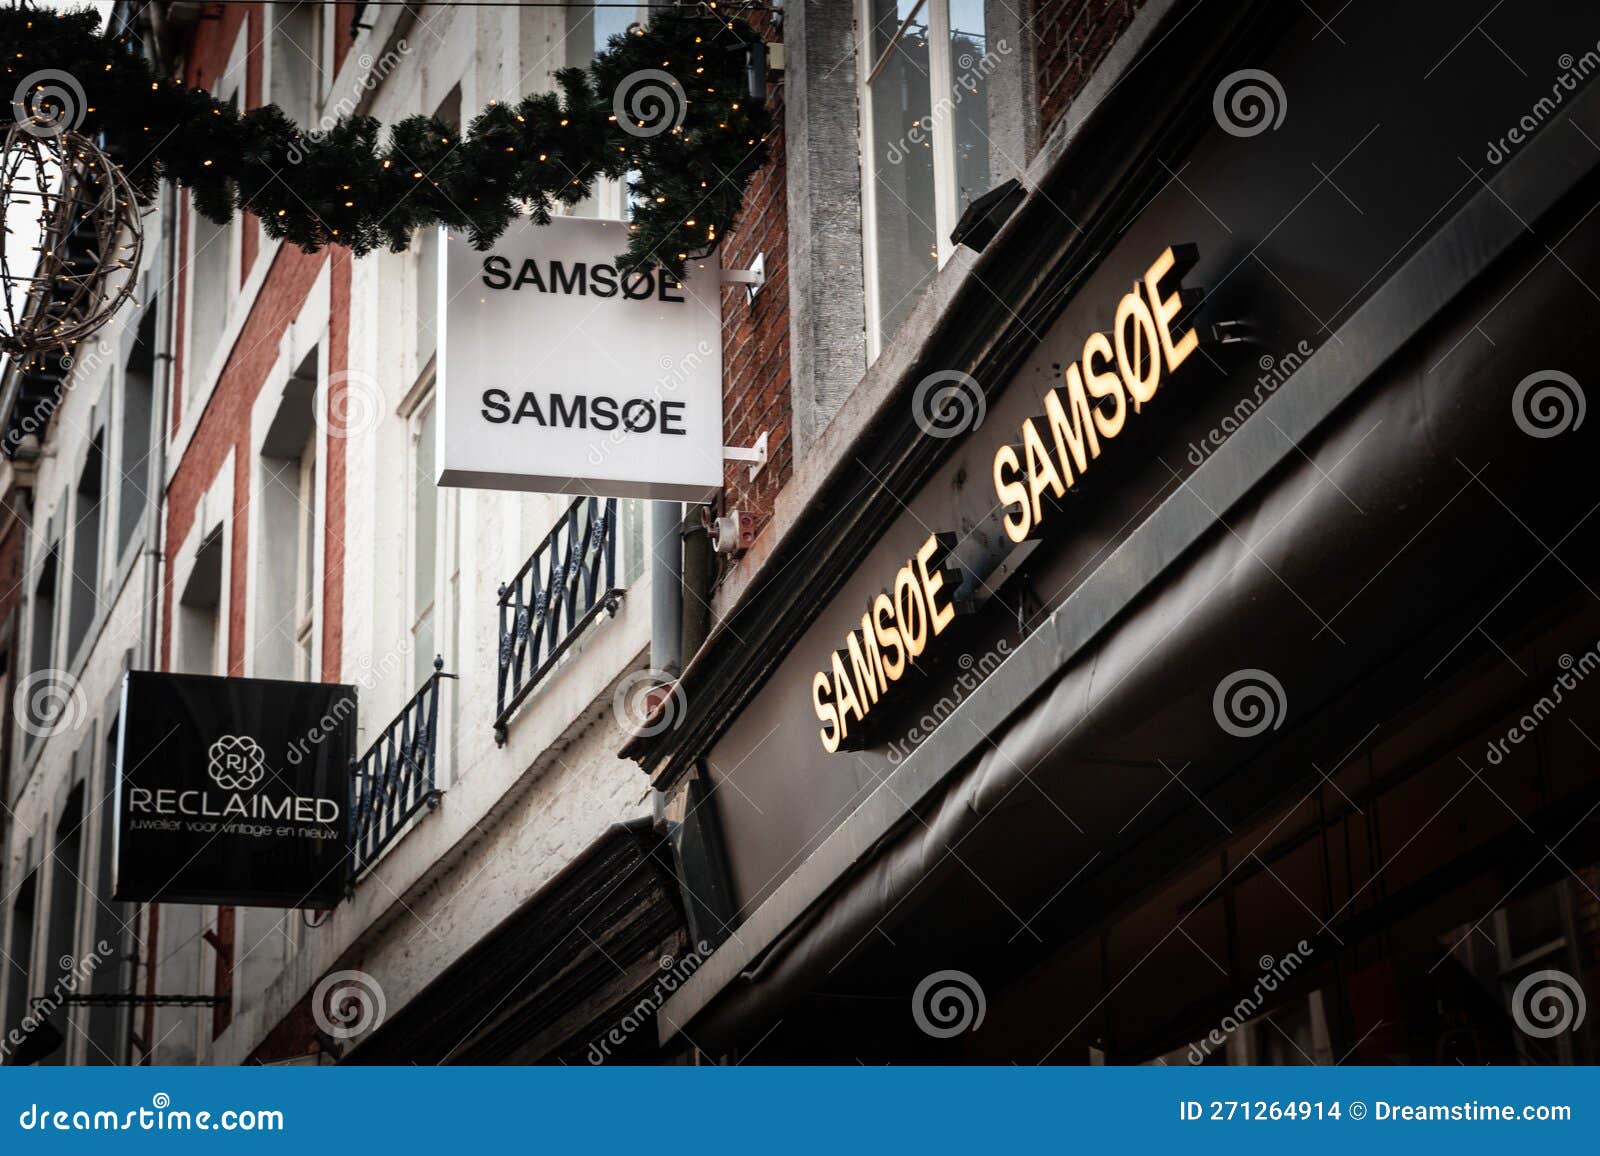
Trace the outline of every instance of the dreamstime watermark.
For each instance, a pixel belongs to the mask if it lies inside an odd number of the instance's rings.
[[[35,738],[43,739],[64,731],[76,731],[83,725],[88,715],[87,699],[77,679],[68,671],[52,668],[31,671],[18,685],[13,695],[13,709],[24,732]]]
[[[1214,92],[1213,111],[1216,121],[1225,132],[1240,138],[1253,137],[1280,127],[1286,117],[1287,99],[1283,86],[1271,73],[1258,69],[1242,69],[1229,74],[1220,81]]]
[[[1302,338],[1293,350],[1276,358],[1270,354],[1262,354],[1258,360],[1259,375],[1251,392],[1238,400],[1231,411],[1199,441],[1189,443],[1187,458],[1191,466],[1198,467],[1235,432],[1310,357],[1315,350],[1308,340]]]
[[[681,726],[687,707],[686,697],[679,683],[666,672],[652,668],[630,672],[619,681],[613,696],[613,714],[621,728],[636,737],[651,737]]]
[[[918,1028],[931,1038],[946,1039],[980,1028],[986,1015],[986,996],[978,980],[968,973],[953,968],[932,973],[920,981],[913,993],[911,1001],[912,1017]]]
[[[1519,982],[1511,996],[1511,1015],[1517,1027],[1525,1033],[1536,1038],[1546,1039],[1581,1028],[1586,1016],[1586,998],[1580,983],[1570,974],[1560,970],[1548,969],[1530,973]]]
[[[1580,682],[1596,669],[1600,669],[1600,642],[1594,647],[1583,652],[1576,658],[1569,654],[1562,654],[1557,661],[1563,672],[1557,676],[1549,691],[1532,704],[1504,734],[1487,745],[1485,759],[1491,766],[1499,766],[1510,753],[1512,747],[1521,745],[1550,717],[1560,708],[1567,694],[1576,690]]]
[[[328,376],[327,407],[319,407],[318,422],[327,436],[342,439],[358,438],[377,430],[388,412],[387,398],[375,379],[359,371],[339,371]]]
[[[1013,51],[1005,38],[997,38],[993,48],[986,48],[980,57],[969,51],[960,53],[953,62],[961,71],[952,84],[952,92],[935,103],[931,111],[915,120],[907,130],[883,150],[883,159],[890,165],[900,165],[917,149],[931,149],[936,130],[950,120],[968,96],[977,96],[980,82],[986,80],[999,68],[1001,61]]]
[[[1216,1048],[1222,1047],[1233,1033],[1256,1016],[1271,995],[1299,969],[1313,952],[1311,945],[1303,938],[1279,960],[1265,954],[1257,961],[1261,972],[1250,993],[1240,999],[1204,1039],[1192,1045],[1187,1058],[1192,1065],[1202,1065]]]
[[[341,695],[301,737],[289,745],[286,758],[291,765],[297,766],[308,757],[316,746],[340,733],[346,720],[356,715],[359,706],[355,695]],[[355,684],[363,691],[371,692],[381,683],[408,669],[407,662],[414,650],[411,637],[407,635],[399,644],[385,652],[381,658],[375,659],[369,654],[363,654],[357,661]]]
[[[1498,139],[1486,142],[1485,160],[1491,165],[1498,165],[1507,160],[1517,147],[1524,143],[1553,115],[1569,93],[1576,93],[1586,79],[1600,68],[1600,41],[1576,59],[1571,53],[1562,53],[1556,62],[1562,71],[1552,84],[1549,96],[1541,96],[1519,120]]]
[[[54,414],[83,379],[87,381],[114,351],[110,344],[102,338],[97,339],[87,354],[79,356],[71,349],[55,350],[38,356],[55,361],[62,380],[60,385],[34,402],[28,410],[15,415],[5,434],[5,451],[11,455],[26,436],[43,434]]]
[[[998,639],[994,648],[975,659],[971,654],[964,653],[959,656],[958,664],[962,672],[955,680],[950,690],[943,695],[908,729],[904,737],[889,744],[888,759],[891,764],[897,764],[906,757],[956,710],[970,693],[978,687],[1004,660],[1011,650],[1009,643],[1004,639]]]
[[[1523,433],[1535,438],[1548,439],[1580,428],[1586,415],[1586,395],[1574,376],[1558,370],[1540,370],[1528,375],[1519,382],[1512,394],[1512,412],[1514,422]]]
[[[225,1109],[221,1111],[173,1109],[170,1094],[158,1092],[151,1097],[151,1106],[119,1111],[104,1109],[57,1109],[32,1103],[18,1115],[18,1124],[23,1130],[54,1131],[279,1131],[285,1131],[284,1112],[273,1109]]]
[[[689,353],[677,358],[664,354],[657,363],[663,374],[652,386],[647,398],[631,398],[622,406],[622,415],[616,422],[615,427],[602,438],[588,445],[587,459],[590,465],[597,467],[604,463],[613,452],[628,445],[627,434],[651,429],[656,420],[652,409],[648,425],[641,426],[627,417],[631,408],[640,400],[659,404],[666,395],[674,393],[693,378],[696,372],[718,352],[706,340],[700,340]]]
[[[0,1042],[0,1064],[4,1064],[32,1033],[38,1030],[64,1005],[67,996],[75,994],[106,961],[113,958],[113,946],[103,939],[96,943],[94,949],[79,959],[64,954],[58,961],[58,975],[49,993],[33,1000],[29,1010],[18,1023],[12,1026]]]
[[[1280,681],[1268,671],[1256,668],[1246,668],[1231,673],[1218,683],[1213,696],[1213,713],[1218,724],[1226,733],[1239,738],[1250,738],[1281,727],[1287,712],[1286,692]]]
[[[671,996],[703,963],[713,950],[709,943],[702,941],[678,959],[666,954],[658,962],[660,973],[651,986],[604,1035],[591,1042],[586,1054],[589,1063],[596,1066],[605,1063],[614,1049],[622,1046],[635,1032],[654,1023],[657,1012]]]
[[[295,139],[285,157],[291,165],[299,165],[310,151],[303,144],[307,137],[323,133],[334,127],[340,119],[354,115],[364,96],[376,90],[410,52],[410,43],[404,38],[399,38],[393,47],[376,59],[369,53],[361,53],[356,62],[362,71],[360,79],[340,100],[329,106],[315,127]]]
[[[613,94],[612,109],[619,128],[630,135],[641,138],[649,138],[678,130],[686,116],[688,100],[681,83],[671,73],[658,69],[645,69],[630,73],[620,81]]]
[[[912,398],[913,420],[924,433],[935,438],[946,439],[975,431],[981,427],[986,415],[986,398],[983,389],[972,375],[956,370],[941,370],[927,375],[915,387]]]
[[[86,95],[80,82],[68,72],[55,69],[46,69],[30,73],[19,82],[13,94],[12,111],[15,122],[24,133],[42,139],[56,138],[80,127],[88,110]]]
[[[340,970],[324,976],[315,987],[312,997],[312,1014],[317,1027],[335,1040],[346,1040],[378,1028],[386,1017],[386,1000],[381,986],[373,976],[361,970]]]
[[[357,714],[357,701],[354,695],[346,694],[337,698],[318,720],[310,726],[302,737],[289,745],[286,755],[287,763],[298,767],[311,753],[313,749],[329,738],[342,732],[344,722]]]

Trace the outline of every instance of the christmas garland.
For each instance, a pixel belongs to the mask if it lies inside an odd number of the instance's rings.
[[[737,214],[745,185],[765,161],[770,119],[763,100],[747,97],[747,51],[761,39],[749,25],[699,5],[657,11],[647,25],[613,37],[587,70],[571,68],[556,73],[560,94],[529,95],[516,104],[493,103],[473,120],[462,138],[434,117],[412,116],[394,125],[380,144],[380,124],[369,116],[343,116],[318,133],[299,128],[274,104],[240,113],[208,92],[159,75],[122,40],[98,35],[99,14],[89,10],[61,14],[17,7],[0,10],[0,36],[14,119],[39,136],[69,128],[101,139],[142,199],[152,197],[161,178],[190,189],[196,210],[220,225],[240,211],[257,215],[268,233],[310,251],[338,243],[361,255],[381,245],[403,250],[416,229],[442,225],[464,232],[477,248],[487,248],[522,211],[545,224],[556,206],[581,202],[599,177],[627,178],[634,209],[629,251],[618,260],[628,269],[660,263],[679,276],[686,257],[711,250]]]

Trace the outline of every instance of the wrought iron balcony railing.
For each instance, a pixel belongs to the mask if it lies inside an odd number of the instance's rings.
[[[580,497],[571,503],[564,514],[510,582],[499,587],[499,644],[497,714],[494,726],[497,744],[505,744],[510,716],[601,611],[614,616],[623,596],[616,577],[616,553],[618,506],[616,498]]]
[[[354,766],[351,778],[349,812],[351,817],[353,858],[351,877],[352,883],[377,861],[386,846],[399,835],[419,809],[436,809],[440,796],[435,779],[441,680],[457,676],[442,672],[443,657],[434,658],[434,672]]]

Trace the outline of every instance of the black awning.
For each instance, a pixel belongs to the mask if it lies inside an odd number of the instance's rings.
[[[653,1017],[666,959],[680,959],[688,937],[668,849],[646,820],[613,826],[554,880],[391,1017],[345,1059],[363,1064],[463,1064],[648,1061],[658,1051]]]
[[[1570,271],[1600,264],[1600,218],[1592,213],[1598,168],[1553,137],[1541,137],[1464,206],[1040,627],[755,910],[661,1013],[664,1038],[679,1028],[713,1054],[752,1043],[792,1000],[835,983],[882,939],[939,947],[923,963],[997,934],[960,890],[969,874],[1012,911],[1046,911],[1058,943],[1093,918],[1097,906],[1157,885],[1157,871],[1201,850],[1177,837],[1159,806],[1123,833],[1103,805],[1114,779],[1148,771],[1147,798],[1167,780],[1164,759],[1200,794],[1226,783],[1243,812],[1288,797],[1310,766],[1306,751],[1341,753],[1384,716],[1436,688],[1480,647],[1474,620],[1506,636],[1599,582],[1600,524],[1589,467],[1600,448],[1600,428],[1576,422],[1560,442],[1520,429],[1512,392],[1533,370],[1593,365],[1591,305]],[[1261,746],[1241,749],[1217,723],[1212,694],[1229,671],[1267,665],[1290,686],[1288,723]],[[1111,852],[1141,839],[1172,844],[1141,877]],[[1591,123],[1600,116],[1600,90],[1592,89],[1565,110]],[[1497,344],[1465,340],[1492,311]],[[1084,837],[1062,840],[1060,810],[1072,815]],[[1312,609],[1332,627],[1315,648]]]

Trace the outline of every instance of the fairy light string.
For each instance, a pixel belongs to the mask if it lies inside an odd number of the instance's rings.
[[[13,90],[12,117],[70,117],[76,132],[101,141],[142,201],[151,199],[163,178],[190,190],[195,210],[220,225],[243,211],[259,217],[267,233],[311,252],[338,243],[361,255],[382,247],[402,251],[417,230],[443,225],[462,232],[479,248],[489,247],[522,212],[543,225],[561,207],[579,204],[602,177],[627,180],[632,208],[628,250],[618,260],[627,269],[659,263],[680,276],[686,259],[714,248],[738,213],[745,187],[765,161],[772,124],[764,102],[746,98],[747,50],[761,41],[755,28],[708,5],[657,10],[648,22],[612,38],[588,68],[557,71],[557,92],[489,104],[460,134],[431,116],[410,116],[386,129],[370,116],[341,116],[316,133],[297,126],[274,104],[241,112],[205,91],[159,75],[120,39],[99,35],[99,15],[91,10],[59,13],[16,7],[0,9],[5,78]],[[71,77],[84,94],[80,107],[56,78],[30,79],[54,71]]]

